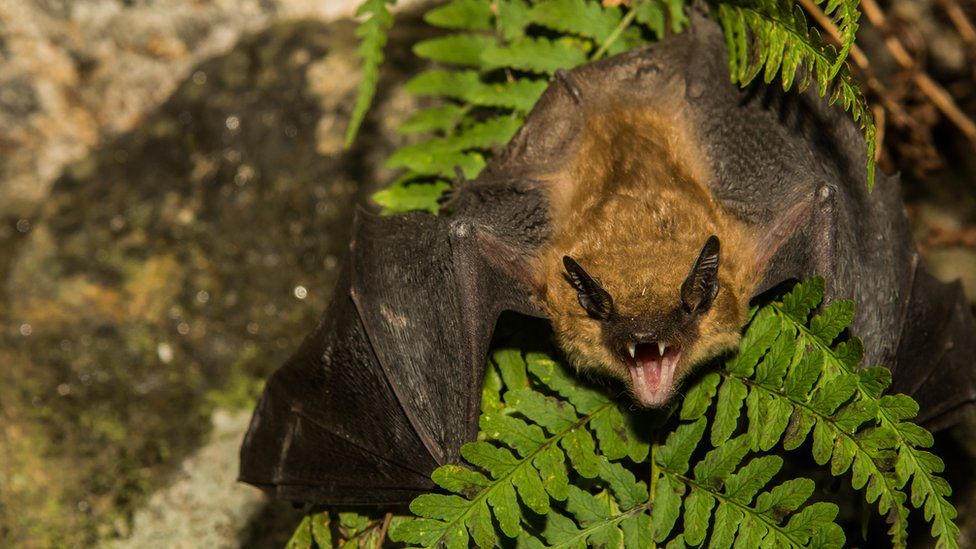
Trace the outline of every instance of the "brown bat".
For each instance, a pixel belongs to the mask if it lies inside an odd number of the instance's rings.
[[[457,461],[460,445],[475,438],[486,354],[499,314],[506,309],[551,320],[558,343],[576,367],[620,378],[642,406],[659,407],[671,400],[677,384],[693,367],[735,347],[750,300],[782,284],[820,274],[828,280],[827,300],[852,298],[859,308],[851,329],[865,341],[865,365],[885,364],[893,371],[893,391],[911,393],[921,405],[920,422],[937,429],[975,399],[973,319],[959,286],[937,283],[922,267],[905,219],[897,179],[878,175],[873,193],[867,190],[864,141],[845,113],[824,103],[813,91],[793,95],[759,84],[743,90],[730,83],[722,34],[715,24],[696,16],[692,29],[662,42],[561,74],[544,94],[516,136],[474,182],[460,182],[440,215],[358,216],[349,256],[327,312],[293,357],[270,378],[241,449],[241,479],[288,500],[333,504],[401,503],[432,487],[429,474],[438,465]]]
[[[620,379],[630,388],[637,402],[646,407],[661,407],[670,400],[677,382],[694,366],[735,347],[761,273],[772,242],[760,243],[755,230],[728,213],[709,191],[710,169],[703,161],[705,154],[685,107],[670,94],[657,101],[636,103],[625,97],[584,95],[569,75],[560,75],[563,84],[585,106],[580,137],[569,150],[569,161],[546,179],[553,192],[549,197],[554,232],[533,269],[540,269],[543,284],[535,288],[537,299],[551,321],[561,348],[579,369],[593,369]]]

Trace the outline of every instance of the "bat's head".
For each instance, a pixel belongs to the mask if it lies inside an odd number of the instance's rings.
[[[636,401],[645,407],[662,407],[670,401],[680,380],[697,364],[733,348],[737,344],[748,301],[732,273],[720,273],[720,240],[712,234],[701,246],[690,250],[691,255],[668,252],[671,262],[656,258],[610,263],[591,257],[589,261],[577,260],[567,255],[562,258],[564,283],[561,288],[550,289],[550,294],[561,294],[550,299],[550,314],[557,339],[573,363],[579,368],[601,371],[623,381],[630,389]],[[683,268],[673,262],[687,260]],[[687,276],[674,276],[678,269]],[[587,272],[590,263],[595,273]],[[597,276],[608,283],[602,285]]]

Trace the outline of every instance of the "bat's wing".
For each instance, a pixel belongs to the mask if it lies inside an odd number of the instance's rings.
[[[802,94],[784,93],[777,86],[755,85],[744,90],[730,85],[724,40],[717,24],[695,16],[692,30],[651,48],[652,54],[629,54],[607,62],[618,64],[617,72],[644,81],[637,89],[660,90],[663,86],[654,82],[682,82],[668,87],[682,95],[680,103],[702,146],[712,176],[711,189],[729,211],[757,228],[767,245],[765,290],[787,280],[823,275],[828,283],[827,301],[853,298],[858,308],[851,330],[865,341],[865,365],[886,364],[893,372],[893,391],[908,392],[920,402],[919,420],[931,427],[945,426],[960,408],[976,400],[976,335],[969,307],[958,285],[945,285],[932,278],[921,264],[904,212],[898,179],[878,173],[873,192],[867,189],[864,138],[839,106],[830,106],[811,89]]]
[[[538,195],[527,196],[514,185],[478,185],[459,197],[462,205],[484,187],[494,187],[489,204],[477,215],[456,214],[437,217],[423,214],[379,218],[363,213],[357,217],[350,257],[337,285],[334,299],[322,320],[295,355],[269,379],[241,449],[241,480],[262,487],[280,499],[327,504],[399,504],[432,487],[429,475],[439,465],[456,461],[460,445],[475,438],[486,351],[498,316],[503,309],[539,315],[515,269],[532,250],[532,232],[544,229],[544,205]],[[491,204],[511,199],[526,223],[542,223],[533,229],[493,215]]]

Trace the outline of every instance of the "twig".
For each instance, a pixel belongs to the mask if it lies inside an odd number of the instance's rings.
[[[876,27],[886,34],[885,45],[896,61],[902,68],[911,71],[914,82],[936,107],[958,128],[964,133],[974,147],[976,147],[976,125],[958,106],[950,94],[940,85],[933,80],[923,71],[918,69],[917,65],[896,36],[886,32],[887,26],[887,20],[882,10],[874,0],[861,0],[860,4],[869,21]]]
[[[880,160],[881,152],[883,148],[886,128],[886,109],[880,105],[876,105],[872,110],[876,131],[875,137],[876,141],[876,147],[874,153],[874,159],[876,162]]]
[[[939,0],[937,3],[943,8],[950,20],[965,43],[971,48],[976,48],[976,28],[966,15],[962,8],[956,0]]]
[[[637,11],[646,0],[642,0],[635,3],[628,13],[622,19],[618,25],[614,29],[604,42],[592,56],[590,60],[597,60],[602,58],[606,53],[611,45],[621,36],[623,32],[633,21],[637,14]]]
[[[386,537],[388,528],[393,515],[391,512],[387,512],[384,517],[382,525],[376,542],[375,549],[381,549],[384,541]]]

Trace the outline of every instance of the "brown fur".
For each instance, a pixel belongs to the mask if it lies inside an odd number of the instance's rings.
[[[707,238],[714,233],[721,240],[720,289],[713,306],[700,318],[697,341],[686,342],[675,376],[676,383],[695,365],[734,347],[746,318],[748,301],[758,281],[756,265],[756,239],[747,227],[723,210],[706,187],[708,173],[696,159],[704,157],[687,125],[682,123],[680,110],[648,111],[616,105],[598,111],[590,110],[572,156],[578,160],[552,178],[560,195],[553,202],[566,208],[552,217],[558,220],[550,245],[541,257],[542,300],[553,324],[558,342],[576,367],[601,371],[631,384],[624,362],[602,341],[600,321],[589,317],[577,301],[577,291],[567,282],[561,257],[569,254],[612,295],[617,313],[627,316],[665,315],[681,305],[680,288]]]

